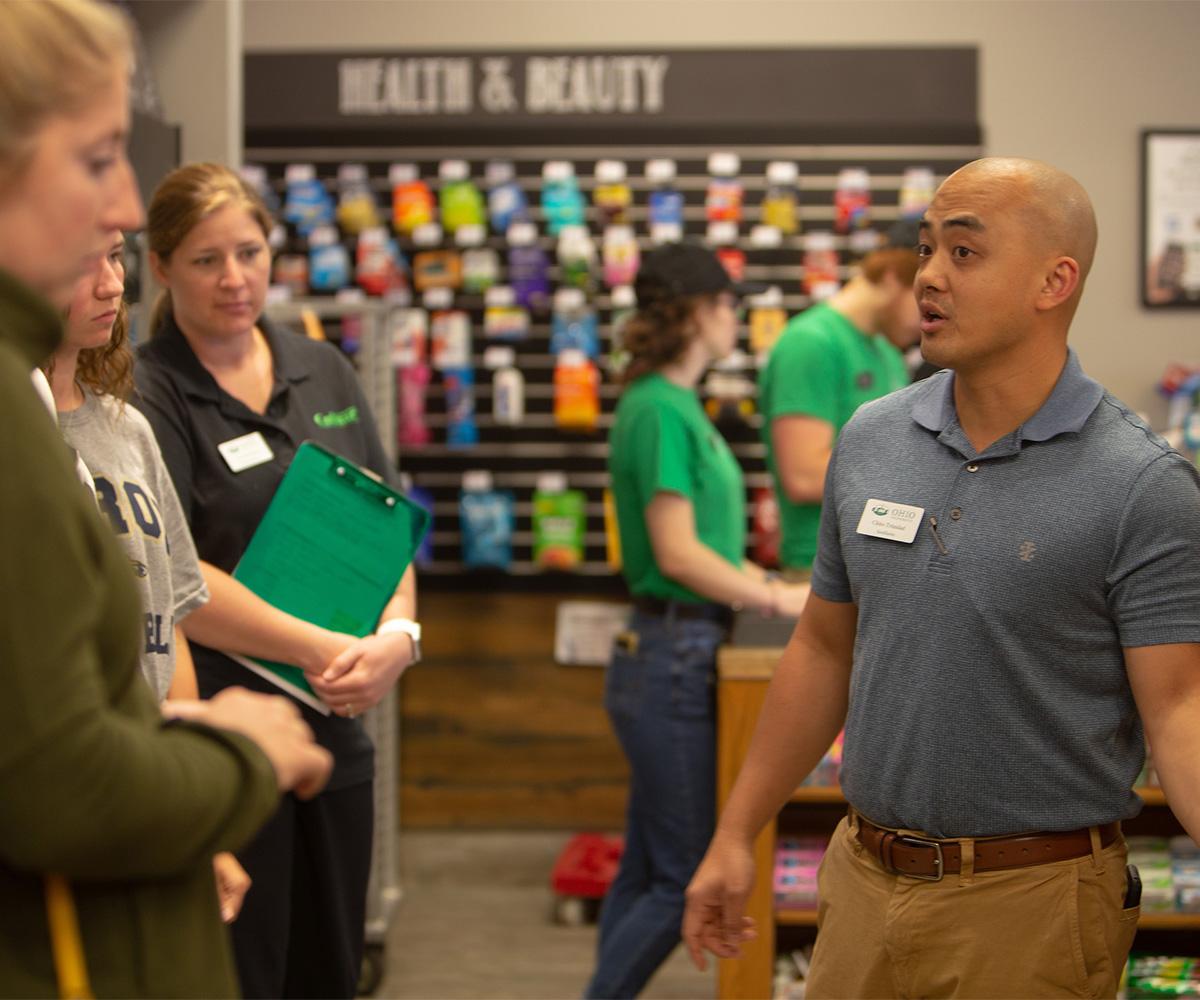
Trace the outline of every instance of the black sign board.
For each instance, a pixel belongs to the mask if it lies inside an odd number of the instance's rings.
[[[977,118],[977,51],[960,48],[881,48],[412,53],[379,52],[248,53],[245,58],[245,125],[248,145],[458,141],[544,141],[573,142],[669,138],[673,141],[744,141],[977,144],[981,139]]]

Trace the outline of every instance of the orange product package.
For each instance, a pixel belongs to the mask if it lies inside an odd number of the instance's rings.
[[[419,179],[396,184],[393,188],[393,225],[397,231],[406,234],[411,234],[417,227],[431,223],[434,219],[434,200],[429,185]]]
[[[599,415],[599,372],[582,351],[570,349],[561,353],[554,373],[554,411],[556,423],[560,428],[589,431],[595,430]]]

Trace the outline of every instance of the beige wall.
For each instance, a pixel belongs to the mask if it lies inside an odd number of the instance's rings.
[[[141,31],[160,93],[167,121],[182,124],[182,161],[211,161],[237,163],[242,159],[242,19],[241,0],[142,0],[130,6]]]
[[[1200,313],[1149,314],[1138,306],[1139,130],[1146,126],[1200,126],[1200,61],[1196,57],[1196,39],[1200,37],[1200,3],[1183,0],[960,0],[632,0],[243,0],[247,50],[320,49],[562,47],[692,47],[911,44],[978,45],[981,55],[981,116],[988,151],[1044,158],[1076,175],[1091,193],[1100,219],[1101,245],[1085,300],[1076,321],[1074,341],[1088,370],[1130,403],[1161,421],[1164,409],[1151,388],[1170,359],[1200,361]]]

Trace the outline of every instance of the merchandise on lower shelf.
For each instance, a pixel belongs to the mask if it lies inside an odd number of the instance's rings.
[[[806,983],[812,955],[812,945],[777,956],[776,961],[773,988],[773,1000],[804,1000],[806,991]]]
[[[1138,868],[1143,887],[1141,904],[1143,913],[1200,912],[1200,848],[1187,836],[1169,838],[1133,836],[1128,838],[1129,862]]]
[[[818,901],[817,890],[817,872],[827,846],[827,841],[820,837],[779,838],[775,855],[774,890],[776,908],[815,909]]]
[[[1186,957],[1132,955],[1127,967],[1124,995],[1128,1000],[1145,1000],[1149,998],[1184,997],[1200,998],[1200,959]]]

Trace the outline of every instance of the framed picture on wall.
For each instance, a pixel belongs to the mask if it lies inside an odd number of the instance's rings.
[[[1141,284],[1143,305],[1148,308],[1200,308],[1200,130],[1149,129],[1142,132],[1141,180],[1142,194]]]

